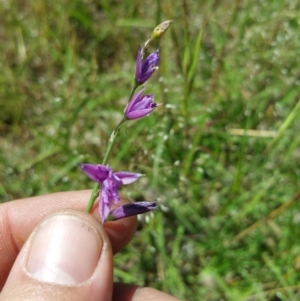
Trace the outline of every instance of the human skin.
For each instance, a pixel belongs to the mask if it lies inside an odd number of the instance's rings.
[[[84,191],[62,192],[8,202],[0,205],[0,301],[7,300],[79,300],[148,301],[153,300],[174,301],[178,299],[152,288],[141,287],[131,284],[113,283],[113,255],[121,251],[131,240],[135,232],[137,225],[136,217],[130,217],[111,222],[107,222],[102,226],[99,222],[99,217],[96,205],[92,208],[92,214],[86,213],[85,208],[91,192],[89,189]],[[56,277],[55,273],[42,273],[45,260],[49,261],[48,252],[55,255],[58,259],[50,257],[50,262],[58,262],[62,257],[67,262],[73,263],[67,267],[68,272],[72,275],[71,279],[64,274],[60,277]],[[129,201],[122,198],[121,205]],[[63,257],[64,253],[70,254],[71,256]],[[54,250],[49,250],[54,246]]]

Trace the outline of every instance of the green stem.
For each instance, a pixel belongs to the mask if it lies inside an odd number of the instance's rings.
[[[95,183],[89,200],[88,205],[86,209],[86,212],[90,212],[94,203],[96,199],[99,194],[99,190],[100,188],[98,183]]]
[[[145,54],[145,52],[149,46],[151,41],[152,40],[148,39],[145,44],[141,49],[141,59],[143,59]]]
[[[116,127],[113,132],[112,132],[108,142],[108,146],[105,153],[104,158],[102,162],[102,166],[106,164],[113,145],[117,136],[117,135],[122,124],[127,120],[125,116],[124,116],[122,120],[120,122]],[[95,183],[92,193],[90,197],[88,205],[86,209],[87,212],[90,212],[95,201],[99,194],[99,190],[100,188],[98,183]]]
[[[123,118],[116,127],[112,133],[109,139],[107,148],[102,162],[102,165],[104,165],[106,164],[110,153],[113,145],[117,136],[118,133],[122,124],[127,120],[125,116]]]
[[[128,104],[130,102],[131,98],[132,98],[135,91],[138,87],[140,84],[136,83],[136,81],[135,81],[130,93],[128,100]]]
[[[109,155],[118,133],[123,123],[127,120],[125,116],[123,118],[116,127],[111,134],[109,139],[108,144],[102,163],[102,165],[106,165]],[[99,183],[95,183],[94,187],[89,200],[86,210],[86,212],[90,212],[94,203],[97,198],[98,197],[100,188]],[[131,91],[128,102],[130,101],[136,89],[139,85],[136,83],[135,83]]]

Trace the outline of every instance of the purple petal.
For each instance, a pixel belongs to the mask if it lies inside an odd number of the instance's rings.
[[[152,109],[148,109],[136,111],[132,112],[127,114],[127,118],[132,120],[135,119],[141,118],[146,116],[151,113],[154,109],[153,107]]]
[[[132,106],[131,111],[133,111],[141,109],[151,108],[154,103],[154,101],[153,103],[154,98],[152,94],[151,94],[143,96],[143,97],[137,102]]]
[[[147,115],[152,112],[157,105],[154,101],[153,102],[154,98],[152,94],[142,96],[142,94],[139,94],[137,98],[136,95],[130,102],[125,110],[125,116],[129,119],[136,119],[141,118]],[[142,91],[138,92],[141,93]]]
[[[111,168],[107,167],[107,166],[91,164],[81,164],[81,167],[83,171],[88,177],[94,181],[101,183],[108,177],[109,173],[111,170]]]
[[[142,89],[132,97],[132,98],[125,109],[125,115],[127,115],[127,113],[131,111],[133,106],[142,99],[141,98],[141,97],[144,91],[144,88]]]
[[[112,203],[109,199],[110,195],[109,191],[103,185],[101,189],[100,197],[99,202],[99,212],[102,224],[103,223],[104,223],[107,218],[107,217],[109,214]]]
[[[113,203],[117,204],[119,202],[120,198],[118,191],[118,187],[123,184],[122,183],[120,180],[116,179],[114,175],[112,175],[112,176],[104,181],[101,187],[107,191],[108,199],[111,204]]]
[[[146,82],[151,76],[154,73],[155,69],[154,67],[153,69],[149,69],[147,70],[143,73],[142,74],[139,79],[139,82],[142,84]]]
[[[148,212],[154,210],[158,208],[155,202],[135,202],[137,203],[132,203],[121,206],[111,211],[110,215],[114,221],[115,220],[134,215],[136,215]]]
[[[130,184],[138,180],[143,174],[128,172],[116,172],[112,175],[118,178],[117,179],[121,181],[123,186],[124,185]]]
[[[148,55],[147,59],[150,63],[154,65],[158,65],[160,59],[159,54],[159,47],[157,50]]]
[[[120,200],[120,196],[118,191],[117,186],[113,186],[111,190],[111,199],[114,204],[118,204],[118,203]]]
[[[159,56],[159,49],[149,55],[145,60],[142,65],[142,74],[144,74],[149,71],[151,71],[153,73],[159,64],[160,59]]]

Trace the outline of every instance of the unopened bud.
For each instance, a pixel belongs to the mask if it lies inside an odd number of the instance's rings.
[[[162,36],[169,28],[173,22],[172,20],[168,20],[166,21],[165,21],[159,24],[153,31],[150,39],[153,40],[157,38]]]
[[[155,28],[152,33],[151,37],[146,41],[142,50],[142,58],[144,54],[144,53],[147,49],[152,41],[156,39],[161,37],[169,28],[173,22],[172,20],[168,20],[161,23],[157,26]]]

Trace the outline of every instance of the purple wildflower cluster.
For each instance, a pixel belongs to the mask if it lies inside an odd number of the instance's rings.
[[[121,125],[127,120],[139,119],[148,115],[158,106],[154,101],[154,97],[152,94],[144,95],[144,87],[134,95],[134,91],[148,80],[158,68],[160,60],[159,53],[159,49],[149,54],[145,60],[143,57],[145,52],[152,40],[158,37],[164,33],[170,25],[172,21],[165,21],[158,26],[154,31],[152,37],[145,43],[144,48],[139,47],[137,55],[136,63],[134,87],[127,105],[124,111],[124,117],[113,132],[109,141],[109,146],[102,165],[98,164],[82,164],[81,167],[83,171],[91,180],[95,181],[100,188],[100,192],[95,193],[93,192],[91,197],[92,203],[95,201],[94,196],[99,195],[99,212],[102,224],[108,219],[114,220],[151,211],[157,208],[155,202],[140,202],[123,205],[111,210],[112,204],[117,205],[120,200],[118,189],[121,185],[128,185],[138,180],[143,174],[121,171],[123,172],[114,172],[109,166],[105,164],[112,145]]]
[[[101,186],[101,190],[99,202],[99,211],[102,223],[106,220],[110,212],[111,206],[112,204],[116,204],[120,201],[120,197],[118,191],[119,186],[124,185],[130,184],[136,181],[142,174],[127,172],[114,172],[110,167],[101,165],[87,164],[82,164],[81,167],[85,174],[92,180],[100,184]]]

